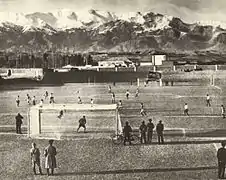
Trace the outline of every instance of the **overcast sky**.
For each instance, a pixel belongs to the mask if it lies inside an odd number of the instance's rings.
[[[226,21],[226,0],[0,0],[0,11],[21,12],[27,13],[28,12],[34,12],[38,11],[41,12],[45,12],[57,9],[64,8],[69,8],[75,11],[87,10],[92,8],[100,10],[117,11],[123,12],[134,11],[152,11],[179,17],[186,21],[190,22],[203,20],[205,21],[209,20],[218,21]]]

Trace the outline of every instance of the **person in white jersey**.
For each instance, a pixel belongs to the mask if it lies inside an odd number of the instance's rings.
[[[210,107],[211,106],[210,102],[210,98],[209,94],[207,94],[206,99],[206,103],[207,107]]]
[[[35,105],[36,105],[36,97],[34,95],[32,99],[32,104]]]
[[[82,104],[82,102],[81,97],[78,97],[78,104]]]
[[[18,108],[20,104],[20,96],[18,95],[16,99],[16,104]]]
[[[188,105],[189,104],[185,103],[184,108],[184,115],[185,115],[189,116],[188,112],[189,110],[188,109]]]
[[[224,105],[221,105],[221,114],[224,119],[225,117],[225,109]]]
[[[31,98],[29,94],[27,94],[27,101],[28,105],[31,105]]]
[[[45,100],[41,99],[39,105],[41,107],[43,107],[43,103],[44,101]]]
[[[95,100],[91,99],[91,107],[93,107],[94,101]]]

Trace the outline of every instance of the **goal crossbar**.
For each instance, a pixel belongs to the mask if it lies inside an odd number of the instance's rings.
[[[115,117],[116,125],[115,130],[117,135],[118,134],[122,133],[122,126],[119,112],[116,104],[92,104],[94,105],[88,104],[44,104],[41,106],[39,105],[33,106],[29,109],[28,116],[28,127],[29,133],[28,131],[29,136],[36,135],[40,135],[41,133],[41,114],[43,111],[54,110],[58,111],[63,110],[67,111],[68,110],[79,111],[83,112],[84,111],[115,111]]]

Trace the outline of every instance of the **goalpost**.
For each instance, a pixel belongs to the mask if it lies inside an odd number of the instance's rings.
[[[41,108],[40,105],[34,106],[29,109],[28,116],[28,133],[29,137],[41,136],[47,132],[50,134],[63,133],[67,134],[68,133],[75,134],[78,127],[78,123],[79,119],[85,116],[87,121],[87,133],[91,132],[94,133],[100,133],[106,131],[112,131],[116,134],[122,134],[122,126],[119,112],[118,108],[116,104],[94,104],[92,107],[91,104],[43,104]],[[62,109],[64,113],[61,119],[57,117]]]

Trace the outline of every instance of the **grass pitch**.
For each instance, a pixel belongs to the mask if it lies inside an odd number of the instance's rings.
[[[58,150],[56,176],[48,178],[49,179],[124,179],[174,179],[216,179],[216,144],[220,141],[215,139],[212,140],[208,137],[225,137],[225,119],[220,118],[220,105],[225,102],[226,94],[223,86],[218,88],[211,86],[207,87],[197,86],[161,87],[140,87],[140,94],[138,98],[134,98],[136,87],[128,84],[116,84],[116,87],[112,86],[112,90],[116,95],[116,101],[122,100],[123,104],[123,109],[121,112],[121,119],[123,124],[128,120],[135,130],[144,119],[147,123],[148,118],[152,118],[155,125],[161,119],[166,126],[166,145],[156,145],[156,136],[154,133],[154,144],[150,145],[125,146],[119,145],[120,146],[113,145],[110,139],[105,137],[105,134],[96,139],[58,140],[54,142]],[[27,118],[26,118],[28,106],[25,99],[27,94],[35,95],[38,101],[42,98],[45,91],[54,92],[55,98],[57,103],[77,103],[77,98],[79,95],[84,103],[89,103],[92,97],[95,103],[102,104],[111,103],[111,94],[108,93],[108,85],[100,84],[93,85],[79,84],[69,84],[62,87],[44,87],[20,90],[6,91],[1,91],[0,94],[2,101],[0,112],[1,119],[0,124],[0,131],[5,133],[0,135],[0,159],[2,163],[0,168],[1,178],[9,180],[14,179],[47,179],[46,175],[33,177],[29,155],[29,150],[32,142],[36,142],[42,153],[44,148],[48,143],[48,139],[30,139],[24,136],[13,135],[16,113],[19,112],[25,117],[23,133],[26,133]],[[76,128],[78,119],[74,119],[69,115],[65,115],[60,125]],[[96,120],[98,126],[102,125],[101,120],[106,119],[105,125],[109,121],[104,114],[92,115],[93,120]],[[143,102],[149,116],[143,117],[139,114],[141,101]],[[183,106],[186,101],[190,108],[190,117],[183,116]],[[205,105],[205,99],[207,93],[212,97],[212,107],[208,108]],[[21,107],[16,107],[15,100],[18,94],[21,98]],[[126,99],[125,93],[128,88],[131,94],[129,100]],[[46,116],[50,123],[52,122],[51,116]],[[207,137],[210,139],[202,140],[203,137]],[[177,131],[178,135],[171,135]],[[69,132],[73,134],[75,130]],[[47,99],[44,103],[48,103]]]

